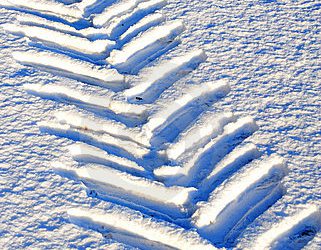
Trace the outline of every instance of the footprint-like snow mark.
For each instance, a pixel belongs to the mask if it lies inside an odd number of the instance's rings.
[[[202,235],[219,245],[225,246],[228,242],[233,242],[234,239],[226,236],[237,227],[241,228],[247,226],[247,224],[254,220],[256,216],[260,214],[283,195],[281,180],[287,174],[287,169],[282,159],[275,157],[271,157],[244,170],[238,173],[229,179],[211,193],[208,201],[199,203],[198,208],[192,217],[193,224],[198,228]],[[238,229],[235,233],[241,233]]]
[[[75,59],[59,54],[48,52],[41,52],[34,51],[30,52],[17,52],[13,53],[14,59],[22,64],[29,66],[33,66],[48,72],[52,73],[77,80],[82,82],[113,89],[113,90],[118,91],[128,87],[128,85],[125,81],[125,77],[117,72],[117,70],[104,68],[91,63]]]
[[[117,115],[142,120],[146,118],[147,112],[148,110],[146,106],[133,104],[118,100],[113,100],[112,95],[106,96],[99,96],[89,95],[84,93],[67,87],[56,85],[27,84],[24,87],[26,91],[32,94],[45,98],[81,105],[94,109],[110,111]]]
[[[107,200],[110,198],[121,199],[130,203],[133,202],[139,206],[143,206],[162,213],[171,217],[174,219],[179,218],[184,218],[191,210],[193,206],[193,199],[196,193],[196,189],[177,186],[166,187],[163,183],[155,181],[142,177],[135,176],[115,169],[104,166],[92,164],[81,168],[74,168],[65,166],[59,162],[53,167],[56,171],[73,179],[79,180],[86,185],[86,187],[94,192],[96,196]]]
[[[143,215],[140,213],[128,209],[124,210],[115,209],[111,209],[107,211],[99,211],[93,212],[89,210],[81,209],[72,209],[68,211],[70,219],[76,224],[99,231],[105,235],[107,235],[114,239],[135,247],[146,250],[153,249],[170,249],[209,250],[217,249],[207,241],[201,238],[195,231],[187,230],[176,225]]]
[[[172,44],[174,39],[181,33],[184,31],[185,27],[181,21],[175,21],[163,25],[157,26],[146,31],[136,38],[132,40],[128,43],[120,50],[113,50],[110,54],[106,61],[122,72],[131,73],[135,73],[144,66],[155,53],[159,53],[165,50]]]
[[[0,6],[16,8],[22,11],[29,10],[27,11],[32,11],[38,13],[47,14],[51,16],[55,16],[60,18],[65,19],[70,22],[75,22],[79,21],[82,17],[82,13],[81,12],[77,7],[67,6],[61,3],[52,1],[38,0],[2,0],[0,4]]]
[[[112,19],[106,26],[106,33],[111,39],[115,40],[127,30],[134,24],[138,22],[143,17],[161,8],[167,4],[166,0],[151,0],[149,1],[140,3],[137,7],[127,14],[121,15]]]
[[[251,248],[252,249],[262,250],[269,249],[273,250],[288,249],[298,250],[303,248],[317,233],[321,228],[321,212],[317,207],[313,205],[309,205],[302,209],[298,212],[292,216],[290,216],[280,221],[280,223],[275,225],[269,230],[258,237]]]
[[[73,159],[79,162],[86,163],[91,163],[108,166],[123,171],[131,173],[142,176],[147,176],[144,168],[140,166],[135,162],[129,160],[129,159],[109,154],[105,151],[99,148],[92,146],[90,146],[84,143],[77,143],[68,147],[68,151],[69,151]]]
[[[154,102],[161,93],[173,83],[184,76],[192,71],[201,63],[205,61],[207,57],[203,50],[196,50],[186,54],[182,56],[175,57],[167,61],[163,61],[157,66],[152,68],[143,74],[149,76],[143,80],[135,86],[125,91],[124,94],[130,101],[134,101],[138,99],[140,103],[150,103]]]
[[[28,37],[29,38],[36,42],[40,42],[46,46],[55,48],[59,50],[67,50],[74,54],[84,56],[90,59],[95,60],[105,58],[115,45],[115,41],[105,40],[99,40],[91,41],[85,38],[74,36],[69,34],[63,33],[57,31],[35,26],[20,25],[12,24],[6,24],[2,26],[7,32]]]

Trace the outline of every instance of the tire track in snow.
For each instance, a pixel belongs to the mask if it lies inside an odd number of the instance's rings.
[[[82,209],[69,210],[71,222],[99,231],[127,244],[145,249],[215,249],[214,245],[220,247],[232,247],[245,228],[261,214],[283,196],[282,178],[287,174],[286,166],[280,158],[264,159],[254,144],[244,141],[258,129],[253,119],[237,117],[232,113],[206,113],[208,101],[213,102],[230,92],[227,81],[204,83],[192,87],[164,106],[155,103],[159,96],[174,83],[197,68],[199,64],[207,60],[203,50],[195,50],[164,61],[160,56],[179,45],[179,36],[185,29],[181,20],[163,24],[165,18],[159,11],[167,2],[163,0],[123,0],[118,2],[95,0],[49,2],[43,0],[39,1],[5,0],[0,6],[17,9],[33,15],[23,15],[17,19],[20,24],[9,24],[4,27],[9,32],[25,36],[47,45],[46,49],[59,52],[26,52],[14,54],[14,58],[23,64],[80,81],[110,89],[110,95],[104,97],[91,95],[56,85],[25,85],[27,91],[42,97],[79,106],[94,114],[102,110],[111,113],[108,120],[87,117],[79,112],[64,112],[56,114],[55,121],[39,123],[42,130],[78,141],[68,149],[74,160],[85,165],[81,167],[54,165],[55,170],[64,176],[83,182],[89,191],[88,195],[111,201],[139,211],[113,208],[109,211],[94,212]],[[255,249],[276,248],[283,245],[299,248],[308,242],[320,228],[320,211],[314,207],[284,221],[257,239]],[[133,86],[127,82],[127,78],[140,72],[141,81]],[[139,119],[138,128],[129,127],[130,119]],[[158,64],[145,70],[145,66],[160,57]],[[89,57],[91,63],[82,60],[82,55]],[[59,54],[72,51],[72,57]],[[137,160],[147,155],[151,159]],[[149,165],[152,161],[160,163]],[[144,213],[157,218],[147,217]]]

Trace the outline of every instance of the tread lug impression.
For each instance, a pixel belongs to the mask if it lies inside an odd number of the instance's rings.
[[[5,32],[28,39],[20,40],[32,48],[27,51],[15,51],[12,56],[23,67],[32,67],[56,76],[54,81],[23,82],[24,89],[30,94],[61,104],[52,116],[39,121],[37,125],[41,132],[65,138],[73,142],[64,149],[70,156],[70,162],[64,162],[65,156],[52,162],[52,169],[66,180],[70,179],[74,185],[81,185],[87,192],[93,205],[89,208],[79,203],[67,211],[71,223],[100,232],[107,239],[142,249],[182,249],[187,250],[242,249],[246,232],[268,213],[271,207],[285,202],[287,165],[281,156],[264,151],[252,138],[260,136],[256,118],[225,109],[226,96],[231,92],[231,79],[227,76],[191,79],[207,66],[209,53],[203,48],[194,48],[184,42],[185,25],[183,19],[169,20],[161,9],[167,4],[167,0],[47,0],[2,0],[0,6],[20,12],[14,23],[1,25]],[[312,205],[296,209],[292,216],[283,217],[268,230],[262,230],[250,243],[244,244],[250,249],[300,249],[307,245],[321,229],[321,216],[319,207]]]

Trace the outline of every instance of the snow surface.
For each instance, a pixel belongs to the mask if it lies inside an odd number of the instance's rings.
[[[276,234],[268,230],[276,228],[277,232],[287,234],[292,227],[279,229],[278,224],[288,217],[299,215],[296,219],[300,222],[302,205],[321,207],[321,156],[321,126],[320,109],[321,105],[320,18],[321,11],[319,1],[257,1],[169,0],[163,14],[169,20],[183,19],[186,30],[181,37],[182,43],[174,51],[162,57],[169,59],[176,55],[198,48],[205,50],[208,58],[197,70],[178,81],[162,95],[159,102],[167,103],[175,98],[174,90],[183,90],[191,83],[210,82],[214,79],[225,78],[230,79],[231,91],[227,97],[216,103],[214,111],[226,112],[233,111],[242,117],[253,116],[260,128],[249,140],[258,145],[259,149],[266,154],[277,153],[287,160],[289,172],[283,180],[287,193],[259,217],[246,229],[239,243],[240,248],[253,248],[254,239]],[[76,182],[62,178],[55,174],[50,167],[51,161],[71,161],[70,156],[65,148],[72,141],[39,132],[36,123],[50,119],[57,110],[66,111],[72,109],[69,105],[41,99],[28,94],[24,91],[23,84],[55,84],[94,93],[98,90],[104,90],[20,65],[10,56],[13,51],[27,51],[30,47],[24,39],[9,35],[1,30],[0,42],[1,46],[0,65],[1,88],[0,97],[1,102],[0,145],[0,203],[1,233],[0,246],[4,249],[60,249],[64,248],[75,249],[93,248],[98,249],[124,249],[131,248],[124,244],[116,243],[109,237],[70,223],[66,211],[70,207],[93,207],[105,209],[118,206],[95,198],[88,197],[81,186]],[[0,9],[0,24],[10,24],[18,12],[11,10]],[[321,249],[321,233],[319,230],[305,249]],[[56,12],[62,15],[78,16],[78,12],[71,14],[57,8]],[[313,209],[306,211],[316,214]],[[77,210],[73,215],[77,217]],[[27,1],[14,1],[24,3]]]

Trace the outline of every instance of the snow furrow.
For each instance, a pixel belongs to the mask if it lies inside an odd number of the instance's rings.
[[[72,222],[79,225],[96,230],[102,233],[109,233],[112,238],[118,239],[117,236],[122,235],[128,237],[120,237],[120,240],[128,239],[132,240],[127,243],[144,250],[151,249],[170,249],[209,250],[217,249],[207,241],[203,239],[194,231],[186,230],[173,224],[155,219],[141,214],[135,211],[121,210],[114,208],[104,212],[100,211],[94,212],[83,209],[76,208],[68,211],[69,216]],[[150,244],[144,245],[143,239],[150,242]]]
[[[31,11],[38,12],[42,14],[46,14],[64,19],[68,21],[75,22],[82,18],[82,14],[80,10],[78,8],[71,6],[67,6],[61,3],[51,1],[39,0],[2,0],[0,4],[0,6],[9,7],[13,7],[18,8],[23,10],[24,9]]]
[[[149,150],[141,146],[136,143],[130,141],[126,141],[106,134],[99,134],[86,130],[86,128],[78,129],[66,124],[61,124],[53,122],[40,122],[38,125],[41,130],[48,133],[68,138],[77,141],[81,141],[89,144],[103,149],[118,156],[124,157],[126,156],[132,159],[142,158],[149,153]]]
[[[183,217],[188,213],[192,206],[193,199],[196,192],[196,188],[187,188],[175,186],[167,187],[163,184],[143,177],[139,177],[104,166],[92,164],[88,166],[80,168],[74,168],[65,166],[62,164],[56,163],[53,168],[58,172],[70,178],[82,181],[87,187],[95,192],[96,196],[103,198],[113,197],[134,203],[140,206],[143,206],[156,211],[164,213],[173,218]]]
[[[228,124],[224,128],[224,133],[214,138],[203,147],[197,150],[187,162],[183,163],[181,167],[171,167],[165,166],[154,170],[154,174],[160,179],[164,179],[166,183],[176,183],[180,185],[186,186],[199,184],[212,170],[219,161],[221,160],[240,143],[255,132],[258,128],[254,120],[248,117],[238,119],[236,122]]]
[[[129,85],[125,81],[125,77],[117,72],[117,70],[104,68],[91,63],[71,58],[67,56],[49,52],[41,52],[34,51],[30,52],[14,52],[13,56],[15,60],[25,65],[32,66],[39,68],[48,72],[52,72],[56,74],[91,84],[113,89],[114,90],[120,90],[125,88]]]
[[[87,18],[88,17],[93,14],[96,14],[102,12],[105,8],[109,6],[116,1],[114,0],[83,0],[78,3],[74,5],[82,12],[83,17]]]
[[[85,105],[85,106],[99,109],[112,111],[114,114],[119,115],[141,119],[145,119],[147,108],[146,106],[140,105],[130,104],[123,101],[113,100],[111,96],[99,96],[89,95],[73,89],[67,87],[56,85],[27,84],[24,87],[26,91],[32,94],[45,98],[61,101],[69,102],[77,104],[78,103]]]
[[[115,46],[115,42],[108,40],[99,40],[91,41],[85,38],[75,36],[57,31],[35,26],[22,25],[10,24],[6,24],[2,26],[7,32],[19,35],[25,36],[36,42],[39,42],[47,46],[63,50],[71,51],[72,53],[84,55],[90,58],[96,59],[100,58],[106,58],[111,49]]]
[[[79,113],[73,112],[60,112],[55,115],[58,122],[63,124],[67,124],[75,128],[86,128],[86,130],[92,131],[100,133],[106,133],[115,137],[125,140],[131,141],[137,143],[142,144],[147,140],[143,140],[139,129],[129,128],[120,122],[116,122],[111,120],[93,119],[87,117]],[[150,145],[142,145],[147,147]]]
[[[73,159],[79,162],[89,163],[93,163],[112,167],[121,170],[137,173],[141,175],[145,175],[145,169],[134,162],[129,160],[129,159],[109,154],[105,151],[101,149],[84,143],[79,142],[68,147],[68,150],[71,155]]]
[[[270,192],[264,197],[259,201],[242,214],[242,217],[238,221],[225,235],[223,241],[222,239],[223,244],[219,244],[227,248],[235,248],[238,241],[238,239],[245,229],[257,218],[266,211],[286,194],[286,190],[283,184],[279,184],[274,188],[272,188]]]
[[[264,250],[269,249],[273,250],[282,249],[300,249],[304,247],[316,234],[321,228],[321,214],[320,209],[313,205],[309,205],[311,206],[307,206],[297,213],[292,216],[286,217],[279,223],[275,225],[269,230],[261,235],[257,239],[254,243],[251,249]]]
[[[207,202],[202,202],[198,203],[198,208],[192,217],[193,224],[197,227],[200,233],[205,237],[218,244],[224,244],[225,236],[239,221],[249,210],[254,209],[257,204],[276,189],[280,188],[282,178],[286,175],[287,169],[282,159],[276,156],[274,156],[262,162],[258,165],[255,165],[233,176],[212,192]],[[273,204],[268,204],[268,206]]]
[[[150,69],[148,72],[143,73],[149,76],[140,83],[135,86],[125,91],[124,94],[129,100],[133,101],[139,97],[140,102],[149,103],[153,102],[162,92],[172,84],[192,71],[201,63],[205,61],[208,58],[203,50],[196,50],[185,54],[186,55],[175,57],[167,61],[164,61],[159,65]]]
[[[149,1],[140,3],[137,7],[127,14],[121,15],[112,19],[106,26],[106,31],[109,37],[114,40],[118,38],[121,35],[128,29],[130,28],[130,26],[135,24],[136,23],[145,16],[156,11],[157,10],[165,6],[167,2],[166,0],[151,0]]]
[[[188,129],[182,133],[174,143],[170,144],[166,151],[167,158],[176,161],[180,156],[184,156],[192,150],[196,150],[201,147],[205,146],[210,140],[222,133],[225,125],[236,120],[235,116],[230,112],[225,113],[213,113],[205,114]]]
[[[91,27],[79,30],[69,25],[54,21],[44,18],[33,15],[28,14],[24,14],[24,15],[19,16],[18,15],[17,20],[20,24],[25,25],[41,27],[63,33],[65,33],[69,34],[73,36],[77,36],[90,39],[94,39],[98,37],[107,38],[106,31],[104,28],[98,29]]]
[[[120,36],[117,43],[123,45],[128,42],[135,37],[140,33],[145,31],[154,26],[156,26],[165,21],[165,17],[160,13],[154,13],[156,14],[152,14],[148,15],[130,27]]]
[[[184,31],[185,27],[181,21],[172,22],[152,28],[143,33],[138,37],[132,40],[128,43],[120,50],[113,50],[110,55],[106,60],[117,69],[128,72],[132,72],[136,65],[142,61],[146,61],[151,56],[164,48],[170,44],[178,35]]]
[[[201,183],[199,189],[202,194],[207,193],[212,190],[228,178],[228,175],[230,175],[253,160],[258,158],[262,155],[258,150],[255,144],[251,143],[247,143],[247,144],[237,147],[230,153],[226,156],[217,164],[213,170]]]
[[[176,99],[170,103],[168,103],[156,113],[150,117],[149,121],[143,126],[143,133],[145,133],[147,138],[151,138],[162,130],[174,121],[177,121],[182,114],[187,110],[190,105],[194,104],[194,102],[199,101],[202,103],[207,101],[207,98],[219,95],[225,95],[230,91],[229,84],[224,80],[213,82],[208,82],[195,86],[190,87],[186,92],[186,93]],[[200,106],[201,104],[196,105]]]
[[[124,0],[111,6],[107,8],[101,13],[93,17],[93,25],[96,27],[102,27],[107,25],[112,19],[126,14],[129,13],[135,9],[138,5],[138,4],[148,0]]]

